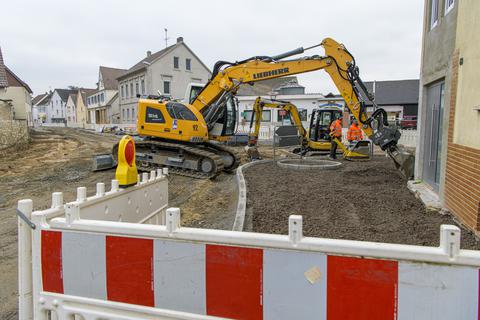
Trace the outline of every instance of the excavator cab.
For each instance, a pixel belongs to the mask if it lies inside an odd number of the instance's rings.
[[[310,141],[309,147],[314,150],[321,151],[326,151],[330,150],[330,145],[332,140],[330,136],[330,124],[335,120],[341,117],[343,112],[341,108],[333,106],[326,106],[313,110],[310,119],[310,123],[308,133]]]
[[[367,160],[371,159],[370,152],[371,145],[370,141],[366,140],[359,141],[350,146],[345,146],[340,140],[332,138],[330,134],[330,124],[342,116],[343,114],[342,108],[334,106],[325,106],[313,110],[310,120],[310,125],[308,133],[309,135],[309,149],[317,151],[329,151],[332,143],[337,143],[340,149],[343,153],[343,157],[347,160]]]

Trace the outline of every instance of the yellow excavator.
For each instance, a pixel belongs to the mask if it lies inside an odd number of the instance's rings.
[[[343,45],[330,38],[326,38],[320,44],[307,48],[302,47],[276,56],[256,56],[237,62],[218,61],[214,66],[211,79],[190,103],[183,103],[168,101],[162,96],[141,96],[138,103],[137,133],[145,139],[136,143],[136,153],[137,165],[140,170],[149,170],[155,167],[169,167],[172,172],[201,178],[213,178],[221,172],[234,170],[240,163],[237,153],[217,142],[228,140],[235,133],[237,112],[235,94],[241,85],[254,85],[255,82],[323,69],[329,74],[345,101],[346,105],[362,127],[367,136],[389,154],[403,174],[409,178],[413,172],[413,156],[396,145],[400,136],[400,131],[388,126],[386,111],[378,108],[372,115],[367,116],[364,99],[374,100],[359,77],[359,71],[354,58]],[[324,55],[315,55],[291,59],[285,59],[321,45],[325,51]],[[113,154],[117,153],[115,146]]]
[[[293,149],[293,152],[303,156],[318,152],[324,152],[329,151],[332,143],[337,143],[343,153],[344,159],[353,161],[370,159],[369,151],[370,145],[370,141],[360,141],[351,148],[346,147],[339,139],[331,137],[329,127],[332,121],[342,116],[342,109],[338,107],[322,107],[313,110],[310,119],[310,126],[308,132],[303,126],[297,107],[289,101],[283,101],[275,99],[265,99],[261,97],[257,97],[253,106],[252,118],[250,120],[250,127],[248,143],[246,149],[248,155],[251,160],[257,160],[261,158],[257,148],[257,144],[261,125],[263,109],[270,108],[285,111],[289,117],[292,124],[297,127],[298,134],[300,139],[299,143],[301,147]]]

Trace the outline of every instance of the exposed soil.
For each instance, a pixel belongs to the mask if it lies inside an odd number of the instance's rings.
[[[0,158],[0,319],[17,319],[17,220],[15,209],[18,200],[28,198],[33,200],[34,210],[45,209],[51,205],[51,192],[64,191],[64,201],[71,201],[75,199],[77,186],[86,186],[88,195],[94,194],[96,182],[105,182],[107,191],[110,187],[110,182],[114,177],[114,171],[91,172],[91,157],[96,153],[108,153],[119,138],[115,136],[65,128],[42,128],[33,130],[31,143],[26,150],[11,153]],[[223,229],[231,229],[235,215],[236,183],[234,175],[222,174],[212,181],[170,175],[169,206],[179,206],[182,212],[182,224],[188,226]]]
[[[441,224],[459,224],[449,215],[443,215],[438,212],[428,212],[423,205],[406,187],[406,183],[396,171],[390,159],[377,155],[371,162],[344,162],[342,168],[335,170],[316,170],[298,171],[280,168],[273,163],[259,164],[248,168],[244,174],[247,182],[247,211],[252,215],[246,219],[251,221],[250,229],[254,232],[288,234],[288,216],[294,214],[303,215],[304,235],[319,237],[431,246],[439,246],[439,229]],[[480,249],[480,242],[467,230],[462,228],[461,245],[463,249]]]

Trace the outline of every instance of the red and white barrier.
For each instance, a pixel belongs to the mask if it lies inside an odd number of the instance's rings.
[[[243,247],[156,239],[126,237],[63,231],[44,231],[41,236],[41,258],[43,291],[81,297],[173,310],[195,314],[240,319],[478,319],[479,272],[477,267],[446,266],[423,263],[331,255],[317,252],[305,252],[268,248]]]
[[[33,212],[33,222],[38,226],[33,233],[33,307],[34,319],[47,319],[51,313],[59,319],[72,319],[75,315],[87,319],[208,319],[212,317],[245,319],[478,319],[480,251],[460,250],[460,230],[453,226],[442,226],[440,244],[438,248],[303,237],[301,216],[290,216],[288,236],[189,228],[180,227],[180,213],[178,209],[168,209],[166,216],[166,225],[150,225],[119,222],[86,220],[76,217],[56,217],[46,223],[42,212]]]

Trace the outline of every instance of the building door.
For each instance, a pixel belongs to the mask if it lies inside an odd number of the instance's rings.
[[[442,146],[443,108],[444,110],[444,94],[445,84],[443,81],[427,87],[427,96],[425,132],[424,159],[423,180],[432,187],[435,191],[439,192],[441,159],[440,157]]]

